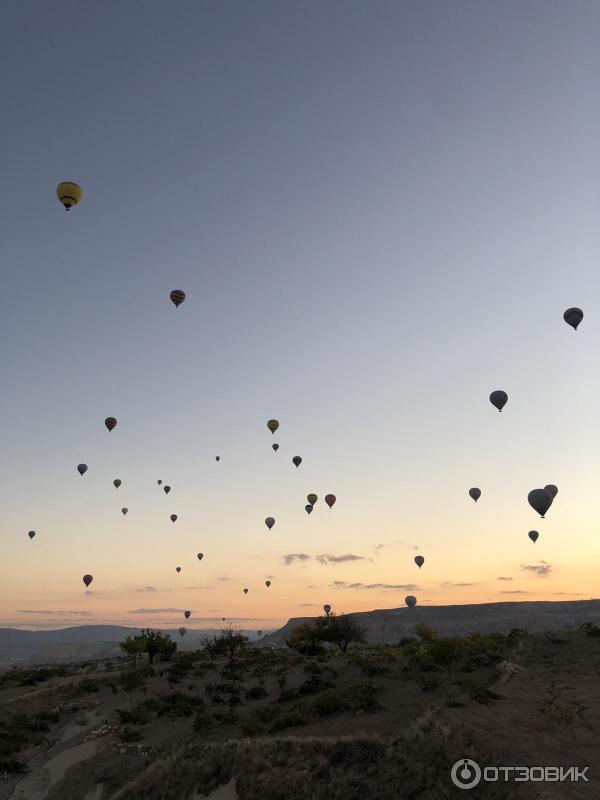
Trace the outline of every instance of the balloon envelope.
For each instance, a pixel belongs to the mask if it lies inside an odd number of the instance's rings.
[[[541,489],[535,489],[529,492],[528,497],[528,501],[532,508],[543,518],[550,507],[553,501],[551,494],[545,489],[539,488]]]
[[[178,518],[176,514],[171,514],[170,517],[171,521],[174,523],[177,519]]]
[[[308,514],[311,514],[313,510],[313,506],[311,504],[307,504],[306,506],[305,504],[305,509]]]
[[[563,315],[564,320],[576,331],[579,324],[580,324],[584,316],[582,310],[576,307],[573,307],[566,310]]]
[[[162,484],[162,479],[158,479],[157,482],[159,486]]]
[[[83,581],[86,587],[89,587],[93,580],[93,576],[89,574],[87,574],[83,576]]]
[[[336,496],[332,494],[329,494],[324,497],[326,503],[329,507],[331,509],[335,503],[336,501]]]
[[[551,495],[552,499],[554,499],[558,493],[558,486],[554,485],[549,484],[549,485],[544,486],[544,489]]]
[[[272,581],[269,580],[265,581],[265,584],[267,588],[270,587],[271,583],[271,582]]]
[[[529,531],[528,536],[534,544],[536,542],[540,534],[536,531]]]
[[[297,468],[299,467],[302,462],[302,458],[299,456],[294,456],[292,459],[292,461]]]
[[[481,491],[478,487],[474,487],[469,490],[469,495],[476,503],[477,501],[481,495]]]
[[[119,488],[121,484],[122,483],[120,479],[115,479],[113,482],[114,486],[117,488]]]
[[[307,499],[309,504],[313,506],[315,505],[318,499],[317,495],[313,493],[307,495]]]
[[[188,619],[189,619],[191,615],[191,611],[187,610],[185,610],[184,613],[185,618]]]
[[[170,293],[170,298],[176,307],[180,306],[184,301],[186,296],[184,291],[180,290],[172,290]]]
[[[404,599],[406,604],[409,608],[416,606],[417,602],[417,598],[414,596],[408,596]]]
[[[197,556],[198,560],[202,560],[203,556],[203,553],[198,553]]]
[[[503,407],[505,406],[508,400],[508,396],[506,392],[502,390],[495,390],[490,394],[489,399],[492,404],[501,412]]]
[[[220,461],[220,456],[216,456],[215,459],[217,462]]]
[[[181,572],[181,567],[179,566],[176,567],[176,572],[179,573]]]
[[[171,491],[171,487],[169,485],[165,485],[163,488],[164,492],[167,494]]]
[[[326,603],[323,607],[324,612],[328,615],[331,611],[331,605],[327,604]]]
[[[105,425],[109,432],[110,432],[116,427],[117,423],[117,419],[113,417],[107,417],[105,420]]]
[[[184,636],[186,632],[186,628],[184,627],[180,627],[178,631],[181,637],[183,637]]]
[[[62,182],[57,186],[56,193],[59,200],[63,205],[67,211],[81,201],[83,193],[81,187],[75,183],[66,181],[68,182]]]
[[[36,532],[34,531],[29,531],[28,534],[29,538],[32,539],[36,536]]]
[[[248,589],[246,588],[244,588],[243,591],[246,595],[248,593]]]
[[[126,515],[128,512],[128,508],[124,507],[121,510],[123,515]]]
[[[267,425],[268,429],[274,434],[279,427],[279,421],[275,419],[272,419],[268,420]]]
[[[272,517],[268,517],[265,519],[265,523],[269,530],[273,527],[275,523],[275,519]]]
[[[87,472],[88,468],[86,464],[80,464],[77,466],[77,470],[81,476]]]
[[[272,448],[276,453],[279,448],[279,444],[277,443],[273,443],[272,446]]]
[[[422,555],[419,555],[415,556],[414,560],[418,567],[421,568],[425,561],[424,557]]]

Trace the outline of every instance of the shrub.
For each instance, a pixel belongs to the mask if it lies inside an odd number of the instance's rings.
[[[117,709],[117,714],[119,715],[120,723],[124,724],[143,725],[150,721],[142,703],[129,710],[121,709]]]
[[[246,736],[253,736],[265,734],[265,727],[262,721],[253,713],[242,718],[239,724],[242,733]]]
[[[298,687],[298,691],[300,695],[308,695],[315,694],[320,691],[334,687],[334,683],[320,675],[312,675]]]
[[[142,733],[139,728],[125,727],[120,732],[120,738],[121,742],[126,743],[132,743],[140,741],[143,737]]]
[[[212,727],[212,721],[210,716],[206,710],[200,710],[202,711],[197,711],[194,720],[193,728],[195,733],[201,734],[205,734],[209,732]]]
[[[313,699],[313,711],[319,716],[326,716],[346,710],[348,706],[343,694],[339,690],[329,689],[321,692]]]
[[[582,624],[578,629],[583,632],[586,636],[593,637],[600,637],[600,627],[590,622]]]
[[[246,699],[251,700],[256,700],[261,699],[267,696],[268,694],[264,687],[259,685],[249,688],[245,693]]]
[[[76,694],[78,695],[90,693],[96,693],[99,691],[99,687],[96,681],[90,678],[87,678],[77,684],[76,689]]]
[[[273,733],[282,730],[286,728],[293,727],[305,724],[306,720],[304,710],[300,707],[287,710],[279,716],[275,718],[269,728],[269,733]]]

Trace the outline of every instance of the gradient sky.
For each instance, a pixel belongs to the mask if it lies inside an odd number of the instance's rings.
[[[339,612],[399,606],[409,592],[425,604],[598,597],[600,438],[600,276],[600,5],[595,2],[292,2],[22,0],[4,4],[0,30],[3,178],[0,190],[1,302],[0,624],[36,628],[88,622],[177,625],[188,607],[198,628],[229,616],[245,627],[268,628],[331,603]],[[525,501],[530,488],[556,483],[560,492],[545,521]],[[84,188],[83,203],[66,215],[53,193],[60,180],[74,180]],[[587,314],[576,334],[561,319],[573,304]],[[500,387],[511,397],[502,415],[489,404],[488,394]],[[186,290],[187,301],[177,312],[167,297],[173,287]],[[280,419],[277,455],[265,422]],[[309,518],[303,507],[311,490],[321,497]],[[108,414],[120,420],[112,435],[102,425]],[[321,498],[330,491],[339,498],[331,512]],[[472,485],[483,489],[476,506],[466,494]],[[85,594],[81,576],[93,573],[92,594]],[[174,486],[168,498],[155,484],[159,478]],[[427,558],[421,571],[412,562],[417,551]],[[532,527],[541,532],[536,546],[526,536]],[[347,553],[361,559],[322,563]],[[270,533],[263,523],[269,514],[278,521]],[[80,461],[90,466],[83,479],[75,471]]]

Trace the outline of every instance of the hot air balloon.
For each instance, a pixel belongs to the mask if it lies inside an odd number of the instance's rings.
[[[36,532],[34,531],[29,531],[28,534],[29,538],[32,539],[36,536]]]
[[[329,507],[331,509],[335,503],[336,501],[336,496],[332,494],[329,494],[324,497],[326,503]]]
[[[126,515],[128,513],[128,509],[127,507],[123,507],[121,510],[123,515]]]
[[[551,494],[545,489],[539,488],[541,489],[535,489],[529,492],[528,497],[528,501],[532,508],[543,518],[550,507],[553,501]]]
[[[299,456],[294,456],[292,459],[293,464],[298,468],[302,462],[302,458]]]
[[[189,619],[191,615],[191,611],[187,610],[185,610],[184,613],[184,617],[187,619]]]
[[[575,307],[565,310],[563,317],[566,323],[570,325],[576,331],[578,326],[582,320],[584,315],[581,309]]]
[[[502,390],[495,390],[490,394],[489,399],[492,404],[501,412],[508,400],[508,396],[506,392]]]
[[[534,544],[536,542],[540,534],[536,531],[532,530],[533,531],[529,531],[528,536]]]
[[[93,576],[89,574],[87,574],[83,576],[83,581],[86,587],[89,587],[93,580]]]
[[[414,559],[415,562],[418,567],[421,568],[425,561],[424,557],[421,555],[416,555]]]
[[[182,638],[184,636],[186,632],[186,628],[184,627],[180,627],[178,630],[179,633]]]
[[[176,514],[172,514],[171,516],[170,514],[170,518],[172,522],[173,524],[177,519],[178,518]]]
[[[158,485],[160,486],[162,483],[163,482],[162,479],[158,479],[157,482]]]
[[[273,527],[275,523],[275,519],[272,517],[268,517],[265,519],[265,523],[269,530]]]
[[[85,473],[86,473],[88,469],[87,465],[82,463],[77,466],[77,470],[82,477]]]
[[[481,491],[478,487],[474,487],[469,490],[469,495],[476,503],[477,501],[481,495]]]
[[[551,495],[552,499],[554,499],[558,493],[558,486],[554,485],[549,484],[549,485],[544,486],[544,489]]]
[[[58,198],[67,211],[73,206],[77,205],[82,200],[82,190],[80,186],[72,182],[62,182],[57,186],[56,193]]]
[[[109,432],[109,433],[116,427],[117,423],[117,419],[113,417],[107,417],[105,420],[105,425]]]
[[[310,515],[311,514],[313,510],[313,506],[311,504],[307,504],[305,507],[306,512]]]
[[[167,495],[171,490],[171,486],[167,485],[166,484],[163,488],[164,491]]]
[[[277,443],[273,443],[272,446],[272,448],[276,453],[279,448],[279,444]]]
[[[178,308],[184,301],[186,296],[184,291],[180,290],[172,290],[170,293],[170,298],[174,305]]]
[[[270,587],[271,583],[271,581],[266,579],[265,584],[267,588]]]
[[[331,611],[331,605],[327,604],[326,603],[323,607],[323,609],[326,615],[329,615]]]
[[[176,572],[179,573],[181,572],[181,566],[177,566],[176,568]]]
[[[248,592],[248,588],[244,588],[243,590],[244,594],[247,594]]]
[[[261,630],[257,630],[256,633],[258,638],[260,638],[262,635],[263,631]]]
[[[121,480],[117,478],[118,479],[114,479],[113,483],[115,487],[116,488],[118,489],[121,485],[122,481]]]
[[[275,433],[279,426],[279,421],[275,419],[271,419],[267,421],[267,426],[273,435]]]
[[[197,556],[198,560],[202,560],[204,554],[200,552],[200,553],[197,554]]]
[[[417,603],[417,598],[414,596],[408,596],[404,599],[406,604],[409,608],[413,608]]]
[[[314,506],[318,500],[318,496],[316,494],[312,493],[307,495],[307,497],[308,503]]]
[[[218,463],[220,460],[220,456],[217,455],[215,458],[215,459]]]

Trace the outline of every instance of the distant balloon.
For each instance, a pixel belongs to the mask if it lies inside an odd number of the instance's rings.
[[[581,309],[574,307],[566,310],[563,316],[564,320],[576,331],[578,326],[582,320],[584,315]]]
[[[123,507],[121,510],[123,515],[126,515],[128,513],[128,509],[127,507]]]
[[[276,453],[279,448],[279,444],[277,443],[273,443],[272,446],[272,448]]]
[[[121,480],[117,478],[118,479],[114,479],[113,483],[116,488],[118,489],[121,485],[122,481]]]
[[[411,608],[415,607],[417,603],[417,598],[414,596],[408,596],[405,598],[405,602],[408,607]]]
[[[36,536],[36,532],[34,531],[29,531],[28,534],[29,538],[32,539]]]
[[[198,560],[202,560],[204,555],[204,554],[200,552],[200,553],[197,554],[197,556]]]
[[[167,485],[166,484],[163,488],[164,491],[167,495],[171,490],[171,486]]]
[[[266,580],[265,583],[266,587],[269,588],[271,584],[271,581],[270,580]]]
[[[215,459],[218,463],[220,460],[220,456],[217,455],[215,458]]]
[[[323,609],[326,615],[329,615],[331,611],[331,605],[327,604],[326,603],[323,607]]]
[[[313,509],[313,505],[309,504],[308,504],[304,506],[306,511],[309,515],[312,513]]]
[[[187,619],[189,619],[191,615],[191,611],[187,610],[185,610],[184,613],[184,617]]]
[[[308,503],[314,506],[318,500],[318,496],[316,494],[312,493],[307,495],[307,497]]]
[[[424,557],[421,555],[416,555],[414,559],[415,562],[418,567],[421,568],[425,561]]]
[[[186,296],[184,291],[180,290],[174,290],[170,292],[170,298],[176,307],[176,308],[184,302]]]
[[[551,495],[552,499],[554,499],[558,493],[558,486],[554,485],[549,484],[549,485],[544,486],[544,489]]]
[[[336,496],[332,494],[329,494],[324,497],[326,503],[329,507],[331,509],[335,503],[336,501]]]
[[[475,487],[469,490],[469,495],[476,503],[478,499],[479,499],[481,495],[481,491],[479,488]]]
[[[113,417],[107,417],[105,420],[105,425],[109,432],[110,432],[116,427],[117,423],[117,419]]]
[[[490,394],[489,399],[492,404],[501,412],[503,408],[506,404],[508,400],[508,396],[506,392],[502,390],[495,390]]]
[[[536,531],[532,530],[533,531],[529,531],[528,536],[534,544],[536,542],[540,534]]]
[[[262,630],[257,630],[256,632],[259,639],[262,635],[263,631]]]
[[[248,592],[248,588],[244,588],[243,590],[244,594],[247,594]]]
[[[302,458],[299,456],[294,456],[292,459],[292,461],[297,468],[299,467],[302,462]]]
[[[279,421],[275,419],[271,419],[267,421],[267,426],[273,435],[279,427]]]
[[[180,573],[182,568],[180,567],[182,566],[177,566],[176,568],[176,572],[179,573]]]
[[[157,482],[159,486],[161,485],[163,481],[161,480],[163,479],[158,479]]]
[[[180,627],[178,630],[179,633],[182,638],[186,633],[186,628],[184,627]]]
[[[93,576],[89,574],[87,574],[83,576],[83,581],[86,587],[89,587],[93,580]]]
[[[72,182],[62,182],[57,186],[56,193],[58,198],[65,208],[66,211],[80,202],[82,198],[82,190],[80,186]]]
[[[80,464],[77,466],[77,470],[82,477],[86,472],[87,472],[88,468],[86,464]]]
[[[545,514],[552,504],[553,500],[552,495],[545,489],[535,489],[529,492],[528,497],[528,501],[532,508],[543,518]]]
[[[176,514],[171,514],[170,517],[171,521],[174,523],[177,519],[178,518]]]
[[[275,523],[275,519],[272,517],[268,517],[265,519],[265,523],[269,530],[273,527]]]

